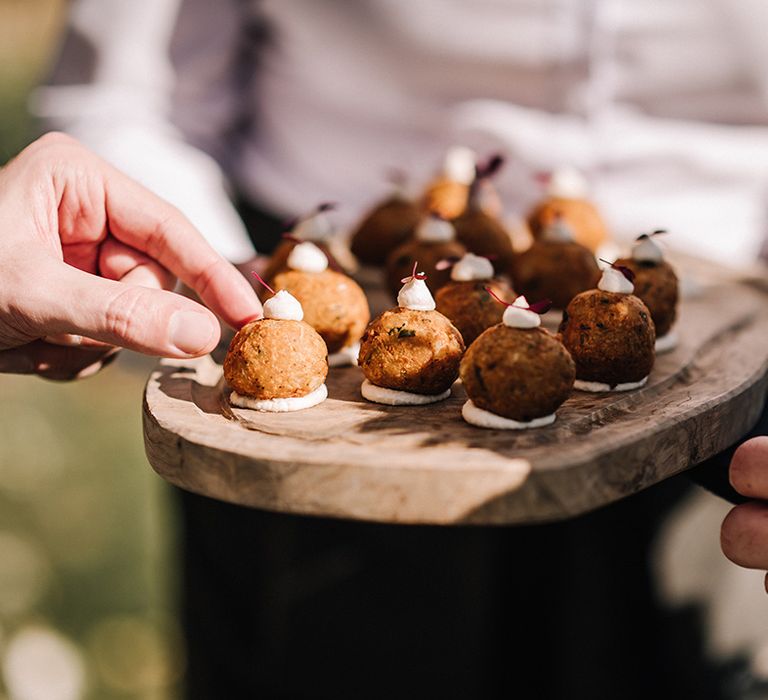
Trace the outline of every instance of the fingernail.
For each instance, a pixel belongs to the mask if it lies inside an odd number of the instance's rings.
[[[180,352],[191,355],[197,355],[213,345],[213,339],[216,329],[208,316],[197,312],[177,311],[171,317],[169,325],[169,336],[171,342]]]

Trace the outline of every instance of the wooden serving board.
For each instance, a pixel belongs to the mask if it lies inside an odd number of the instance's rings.
[[[560,409],[554,426],[526,431],[481,430],[465,423],[459,414],[466,395],[459,384],[449,400],[432,406],[395,408],[366,403],[358,393],[362,376],[358,368],[332,369],[328,378],[329,399],[315,408],[288,414],[266,414],[229,407],[221,367],[210,356],[192,361],[163,361],[149,379],[144,398],[145,446],[150,463],[163,478],[185,489],[229,502],[276,511],[395,523],[476,524],[530,523],[567,518],[623,498],[694,465],[724,449],[749,431],[760,415],[768,379],[768,294],[759,284],[730,280],[710,267],[698,265],[699,290],[683,298],[677,331],[681,342],[675,351],[659,356],[646,388],[634,392],[598,395],[576,392]],[[696,266],[688,260],[686,276]]]

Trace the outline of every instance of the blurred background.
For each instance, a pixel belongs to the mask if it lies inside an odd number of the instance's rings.
[[[144,457],[141,426],[141,393],[154,360],[124,353],[112,367],[87,381],[62,385],[29,378],[0,375],[0,579],[0,700],[167,699],[179,697],[185,678],[185,659],[176,617],[179,521],[169,491],[151,470]],[[658,544],[654,564],[660,592],[669,606],[684,609],[700,602],[708,655],[724,664],[737,657],[752,674],[768,680],[768,627],[758,613],[765,604],[760,573],[743,571],[729,564],[719,552],[719,525],[730,505],[698,490],[676,511]],[[43,80],[58,47],[68,4],[61,0],[0,0],[0,165],[35,138],[39,127],[27,117],[31,90]],[[680,222],[679,238],[699,251],[735,264],[755,254],[757,236],[726,240],[719,231],[739,227],[732,212],[745,212],[742,228],[760,230],[764,221],[763,194],[750,171],[738,178],[748,183],[748,192],[726,186],[721,198],[700,197],[682,215],[701,217]],[[629,179],[622,192],[604,191],[605,203],[620,202],[608,215],[629,223],[626,236],[656,224],[624,203],[638,196],[634,180]],[[670,179],[654,180],[642,194],[654,200],[665,221],[680,212],[679,201],[665,194],[681,192],[671,174]],[[739,141],[741,160],[754,159],[748,145]],[[286,194],[283,213],[300,209]],[[721,160],[702,169],[715,171],[719,184]],[[758,698],[734,687],[733,698]],[[732,161],[731,152],[721,148],[723,161]],[[686,162],[678,168],[687,175],[692,165]],[[700,235],[706,225],[718,235]],[[507,126],[506,112],[497,121]],[[654,7],[664,16],[662,3]]]
[[[141,393],[154,360],[124,353],[111,368],[88,381],[64,385],[23,377],[0,375],[0,646],[0,698],[31,700],[119,699],[164,700],[177,697],[185,668],[172,606],[173,575],[176,568],[173,538],[176,522],[168,494],[144,458],[141,424]],[[35,126],[27,116],[27,97],[46,69],[57,45],[66,7],[62,0],[0,0],[0,163],[4,163],[35,137]]]

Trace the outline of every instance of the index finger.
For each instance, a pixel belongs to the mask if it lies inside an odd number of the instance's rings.
[[[261,316],[261,305],[249,282],[227,261],[213,249],[187,218],[175,207],[114,168],[104,163],[105,206],[110,231],[115,238],[155,259],[196,292],[205,303],[228,324],[238,329],[249,321]]]

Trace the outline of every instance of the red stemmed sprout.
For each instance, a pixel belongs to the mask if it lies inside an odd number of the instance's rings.
[[[669,232],[665,229],[657,229],[650,233],[644,233],[638,236],[636,240],[639,241],[647,239],[660,235],[666,234]]]
[[[269,285],[267,283],[255,270],[252,270],[251,273],[257,280],[261,285],[274,295],[276,294],[275,290]]]
[[[405,284],[413,280],[422,280],[422,281],[427,279],[427,274],[422,272],[417,272],[418,263],[414,262],[412,273],[410,276],[401,279],[401,283]]]
[[[504,163],[504,157],[499,154],[493,154],[484,164],[475,164],[475,176],[470,186],[468,197],[471,203],[475,201],[479,193],[479,189],[482,182],[491,178],[500,170]]]
[[[600,261],[608,265],[612,268],[620,272],[629,282],[634,283],[635,277],[635,273],[629,268],[625,266],[621,265],[617,265],[616,262],[611,262],[602,258],[599,258]]]
[[[528,304],[527,308],[523,307],[519,307],[533,312],[539,315],[542,315],[548,312],[552,307],[552,301],[545,299],[546,300],[541,300],[532,304]],[[507,302],[496,294],[491,287],[485,287],[485,290],[498,302],[507,307],[513,306],[515,302]],[[516,301],[521,297],[519,296],[514,300]]]

